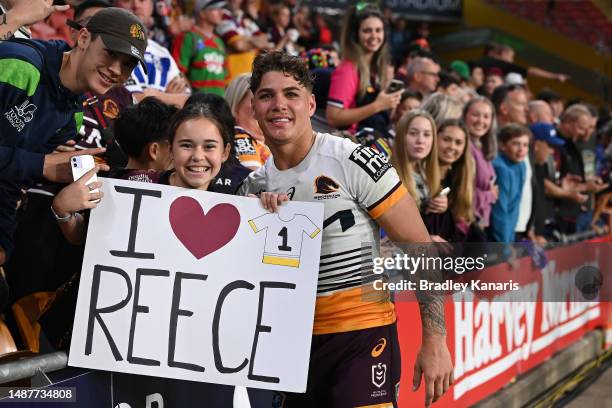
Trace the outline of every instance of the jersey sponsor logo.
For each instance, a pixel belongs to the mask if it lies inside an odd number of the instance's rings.
[[[391,168],[391,164],[389,163],[387,158],[381,155],[371,148],[363,146],[359,146],[353,151],[349,157],[349,159],[355,163],[361,168],[376,182],[381,179],[386,172]]]
[[[379,363],[375,365],[372,365],[372,383],[378,388],[380,388],[385,384],[386,380],[386,374],[387,368],[386,364],[380,363]]]
[[[272,403],[272,407],[275,408],[283,408],[285,405],[286,396],[284,393],[277,391],[273,391]]]
[[[378,341],[377,345],[373,348],[371,352],[371,356],[375,358],[379,357],[384,351],[386,346],[387,342],[385,338],[380,338]]]
[[[103,105],[103,114],[110,119],[115,119],[118,117],[119,113],[119,108],[116,102],[110,99],[105,99]]]
[[[252,155],[256,155],[257,153],[249,137],[245,137],[247,138],[241,138],[235,139],[236,147],[236,151],[238,155],[244,155],[248,154]]]
[[[5,117],[13,127],[17,129],[18,132],[21,132],[28,122],[32,120],[37,107],[36,105],[30,103],[27,98],[22,104],[15,106],[8,111],[4,113]]]

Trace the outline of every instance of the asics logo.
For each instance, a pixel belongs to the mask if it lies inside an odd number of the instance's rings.
[[[378,341],[377,345],[373,348],[371,352],[371,356],[375,358],[379,357],[384,351],[387,343],[385,338],[380,338]]]

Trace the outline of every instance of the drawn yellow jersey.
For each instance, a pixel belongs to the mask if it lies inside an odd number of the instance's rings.
[[[393,323],[395,319],[394,308],[387,292],[367,290],[372,287],[371,281],[381,278],[373,273],[373,258],[379,256],[380,231],[375,219],[382,215],[407,193],[397,174],[386,158],[370,148],[358,145],[347,139],[319,133],[312,148],[304,160],[294,168],[282,171],[277,169],[273,159],[266,161],[264,166],[250,174],[239,191],[242,195],[259,193],[263,191],[286,192],[293,201],[322,202],[325,206],[322,243],[318,284],[318,294],[315,313],[314,334],[336,333],[381,326]],[[275,243],[282,238],[278,232]],[[305,229],[307,235],[311,230]]]
[[[301,255],[302,241],[305,235],[312,239],[318,235],[320,230],[306,215],[300,214],[294,214],[290,219],[282,219],[278,213],[267,213],[248,221],[255,234],[266,229],[265,244],[262,263],[293,267],[299,267]]]

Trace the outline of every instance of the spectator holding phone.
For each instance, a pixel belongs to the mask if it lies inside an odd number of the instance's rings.
[[[376,5],[364,3],[360,3],[349,10],[343,28],[342,39],[343,60],[332,74],[326,112],[327,120],[331,126],[339,128],[347,128],[352,133],[363,127],[370,127],[385,133],[390,127],[390,111],[399,104],[403,88],[391,93],[387,92],[386,87],[388,83],[388,54],[384,30],[383,16]]]
[[[474,208],[473,204],[474,188],[473,184],[474,176],[474,160],[470,151],[469,132],[461,119],[448,119],[441,122],[438,128],[438,157],[440,169],[441,183],[444,188],[451,188],[449,195],[448,193],[449,208],[455,220],[456,225],[463,237],[468,237],[470,224],[474,221]]]
[[[454,221],[448,219],[448,190],[443,192],[440,188],[440,169],[438,159],[438,153],[436,129],[435,123],[430,114],[425,111],[417,109],[406,113],[399,122],[396,129],[396,138],[393,146],[392,159],[395,167],[402,182],[416,203],[427,228],[434,241],[444,241],[448,238],[455,238],[455,233]]]
[[[496,120],[494,107],[490,100],[484,97],[477,97],[467,103],[464,109],[463,118],[469,133],[470,141],[470,148],[475,164],[474,201],[474,210],[476,219],[480,228],[485,229],[489,224],[489,219],[492,205],[497,201],[499,193],[495,180],[495,173],[491,161],[497,156]]]

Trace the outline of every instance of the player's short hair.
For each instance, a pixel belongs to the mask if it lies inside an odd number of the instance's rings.
[[[312,91],[314,83],[313,77],[308,68],[307,64],[299,57],[290,55],[281,51],[274,51],[258,55],[253,62],[252,76],[250,82],[250,88],[254,95],[261,84],[262,78],[266,73],[276,71],[291,76],[301,85],[310,91]]]
[[[140,159],[145,151],[146,146],[150,143],[169,140],[168,123],[172,117],[178,110],[176,107],[165,104],[155,97],[146,97],[138,104],[127,106],[116,120],[114,124],[114,136],[123,151],[130,157]]]

